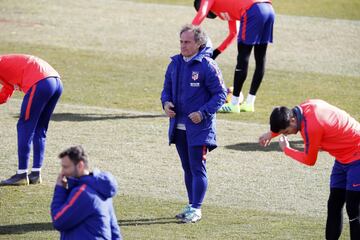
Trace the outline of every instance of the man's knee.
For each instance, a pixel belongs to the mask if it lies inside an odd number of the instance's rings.
[[[347,191],[346,194],[346,210],[349,217],[349,220],[350,222],[355,221],[359,221],[359,216],[360,198],[360,192],[354,191]]]
[[[346,191],[345,189],[335,188],[331,188],[330,193],[330,195],[328,201],[328,210],[331,211],[341,211],[344,205],[346,197]]]

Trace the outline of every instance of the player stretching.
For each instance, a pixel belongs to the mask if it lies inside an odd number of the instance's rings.
[[[275,16],[273,8],[271,4],[271,0],[194,0],[194,6],[198,12],[191,24],[198,25],[206,18],[204,17],[213,18],[217,17],[228,22],[229,33],[226,39],[222,42],[218,48],[214,50],[212,58],[215,59],[220,53],[224,51],[235,38],[238,34],[238,50],[237,63],[234,75],[234,88],[231,102],[224,104],[218,112],[228,112],[239,113],[240,111],[247,112],[254,112],[254,106],[256,95],[262,81],[265,71],[265,64],[267,47],[268,43],[272,43],[273,37],[273,27]],[[242,103],[244,98],[241,91],[244,83],[247,77],[249,59],[253,46],[256,66],[249,93],[247,97],[246,102]],[[236,21],[240,21],[239,35],[237,30]]]
[[[20,116],[17,125],[18,153],[18,160],[19,164],[17,173],[8,179],[0,182],[0,185],[23,185],[34,184],[41,183],[41,177],[40,172],[44,158],[46,137],[49,122],[54,109],[62,93],[63,87],[58,73],[48,63],[41,59],[34,56],[19,54],[11,54],[7,55],[0,55],[0,84],[2,88],[0,92],[0,104],[5,103],[11,96],[16,89],[25,93],[21,107]],[[33,165],[31,174],[28,175],[28,164],[30,156],[31,146],[33,149]]]
[[[346,210],[349,217],[351,239],[356,240],[360,239],[360,224],[359,217],[360,195],[360,124],[353,118],[344,111],[322,100],[309,100],[292,109],[285,107],[276,107],[271,114],[270,119],[270,131],[262,135],[259,139],[259,143],[264,146],[268,145],[272,138],[280,134],[285,135],[280,137],[279,144],[284,153],[290,157],[302,163],[310,166],[314,165],[317,159],[317,155],[320,150],[326,151],[335,158],[335,162],[332,171],[330,179],[330,195],[328,201],[328,213],[326,227],[326,239],[339,239],[342,229],[342,209],[346,201]],[[296,134],[299,130],[304,141],[304,151],[301,152],[290,147],[286,135],[292,134]]]

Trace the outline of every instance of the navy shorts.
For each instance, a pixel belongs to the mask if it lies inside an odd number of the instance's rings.
[[[348,190],[353,191],[360,191],[360,160],[355,161],[349,164],[342,164],[336,160],[335,159],[335,163],[333,167],[330,179],[330,187],[333,188],[339,188]]]
[[[252,7],[246,11],[244,15],[241,17],[240,26],[238,37],[238,42],[243,43],[248,45],[265,44],[272,43],[273,39],[273,26],[275,18],[275,13],[273,8],[270,3],[257,3],[252,5]]]

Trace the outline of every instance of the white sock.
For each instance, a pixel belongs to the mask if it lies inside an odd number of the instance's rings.
[[[17,172],[17,174],[21,174],[26,173],[29,171],[26,169],[18,169]]]
[[[35,172],[41,172],[41,168],[32,168],[32,170],[30,171]]]
[[[247,104],[250,105],[254,105],[256,97],[256,95],[254,95],[248,94],[246,101]]]
[[[239,97],[237,97],[233,95],[232,94],[231,103],[233,105],[237,105],[243,102],[244,98],[243,94],[242,93],[241,91]]]
[[[231,104],[234,105],[238,105],[240,102],[240,98],[233,95],[231,99]]]
[[[201,216],[201,209],[199,208],[200,209],[194,208],[192,209],[194,209],[196,214],[200,216]]]

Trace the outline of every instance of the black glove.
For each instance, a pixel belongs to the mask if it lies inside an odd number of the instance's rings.
[[[212,57],[211,58],[215,60],[217,56],[221,53],[220,50],[216,49],[213,51]]]

